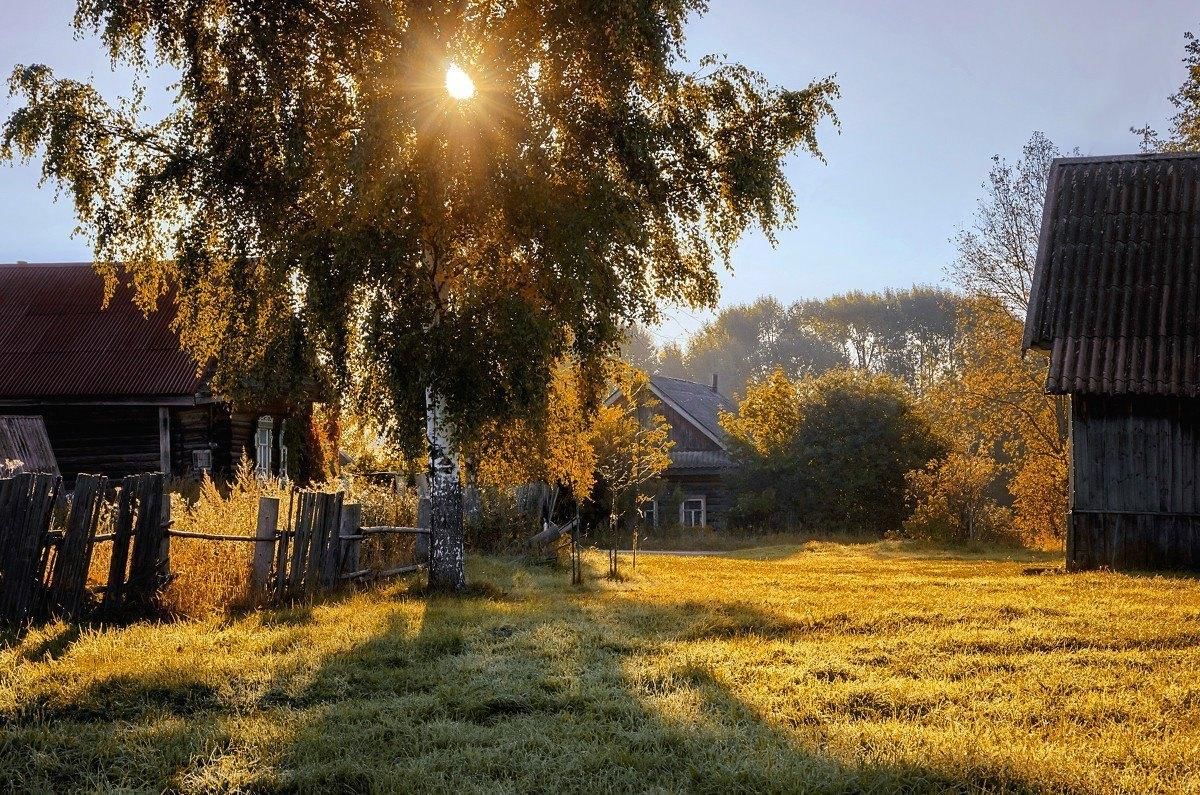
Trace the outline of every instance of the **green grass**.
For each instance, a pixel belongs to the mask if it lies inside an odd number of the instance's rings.
[[[478,559],[471,570],[478,594],[465,599],[419,598],[399,586],[304,607],[196,622],[100,629],[55,625],[10,640],[0,653],[0,780],[11,789],[446,791],[683,790],[851,791],[1038,790],[1089,792],[1200,792],[1200,581],[1188,578],[1024,573],[1054,565],[1058,559],[1032,553],[958,553],[899,543],[842,545],[818,542],[697,558],[646,556],[621,583],[592,579],[580,590],[570,588],[566,571]]]

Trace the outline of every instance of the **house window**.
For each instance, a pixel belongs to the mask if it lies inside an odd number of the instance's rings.
[[[272,473],[272,445],[274,421],[271,416],[264,415],[258,419],[255,436],[256,456],[255,466],[256,474],[261,478],[268,478]]]
[[[212,451],[208,449],[201,449],[199,450],[193,450],[191,454],[192,458],[192,469],[196,472],[212,472]]]
[[[704,495],[688,496],[680,505],[680,524],[685,527],[701,527],[706,526],[706,499]]]
[[[653,498],[641,504],[641,508],[643,523],[646,527],[657,528],[659,523],[659,508],[657,498]]]

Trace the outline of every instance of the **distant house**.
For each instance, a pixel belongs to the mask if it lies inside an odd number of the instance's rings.
[[[724,433],[718,422],[720,410],[735,411],[733,402],[719,392],[715,374],[711,386],[680,379],[657,375],[650,378],[650,392],[660,404],[654,411],[663,415],[670,426],[670,437],[674,444],[670,454],[672,463],[661,477],[662,482],[656,496],[645,509],[647,522],[653,526],[677,523],[684,526],[725,527],[730,506],[729,491],[723,480],[733,466]],[[615,392],[609,399],[610,404],[623,398]]]
[[[134,305],[129,289],[119,288],[107,308],[102,308],[103,282],[88,263],[0,265],[0,415],[41,415],[61,473],[69,479],[82,472],[115,476],[148,471],[167,471],[177,475],[200,471],[229,472],[245,452],[262,460],[273,455],[276,462],[281,417],[267,417],[256,449],[255,431],[263,411],[235,410],[210,392],[204,372],[180,346],[178,335],[170,328],[175,312],[166,306],[147,317]]]
[[[1024,346],[1050,352],[1047,392],[1070,396],[1071,469],[1067,561],[1071,568],[1200,569],[1200,153],[1059,159],[1051,167],[1042,231],[1025,329]]]

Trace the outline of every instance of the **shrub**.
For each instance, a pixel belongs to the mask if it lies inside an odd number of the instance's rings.
[[[759,512],[768,505],[767,490],[774,491],[776,508],[768,520],[776,526],[787,524],[806,525],[809,530],[859,533],[897,531],[908,514],[904,498],[904,475],[944,452],[907,388],[893,377],[854,370],[835,370],[816,378],[791,381],[780,371],[749,387],[736,415],[724,414],[721,420],[730,438],[733,455],[742,465],[730,479],[738,504]]]
[[[993,484],[1001,473],[999,465],[989,455],[952,453],[943,458],[931,461],[925,468],[910,471],[905,478],[914,511],[904,524],[904,532],[912,537],[959,542],[971,542],[979,540],[996,540],[1009,534],[1011,527],[1011,517],[1008,511],[997,504],[990,494]]]

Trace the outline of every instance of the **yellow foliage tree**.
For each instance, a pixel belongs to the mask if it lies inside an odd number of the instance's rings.
[[[610,530],[610,547],[615,544],[616,529],[621,517],[630,507],[640,508],[646,486],[656,479],[671,464],[670,451],[673,445],[669,435],[670,427],[663,415],[654,413],[657,403],[649,390],[649,377],[643,372],[627,365],[617,364],[614,368],[614,381],[622,399],[599,408],[590,435],[596,454],[596,470],[608,491],[612,503],[609,514]],[[615,575],[615,554],[610,550],[610,574]]]
[[[782,453],[794,437],[802,418],[802,405],[800,399],[800,382],[791,380],[782,368],[776,368],[764,379],[748,389],[736,412],[721,411],[719,419],[721,426],[734,438],[742,441],[760,456],[767,457]]]
[[[1068,458],[1067,433],[1068,405],[1063,397],[1048,397],[1044,390],[1046,367],[1045,355],[1035,352],[1021,356],[1022,322],[1001,301],[980,295],[967,300],[962,320],[962,370],[958,377],[944,382],[930,395],[925,407],[933,422],[960,455],[999,455],[997,472],[1006,476],[1013,499],[1015,529],[1027,543],[1057,542],[1064,538]]]
[[[474,477],[479,484],[502,489],[510,489],[526,483],[542,481],[570,489],[578,500],[590,498],[595,478],[596,454],[592,439],[592,415],[583,376],[578,366],[571,360],[561,360],[553,370],[546,415],[537,422],[522,420],[490,424],[467,451]]]

